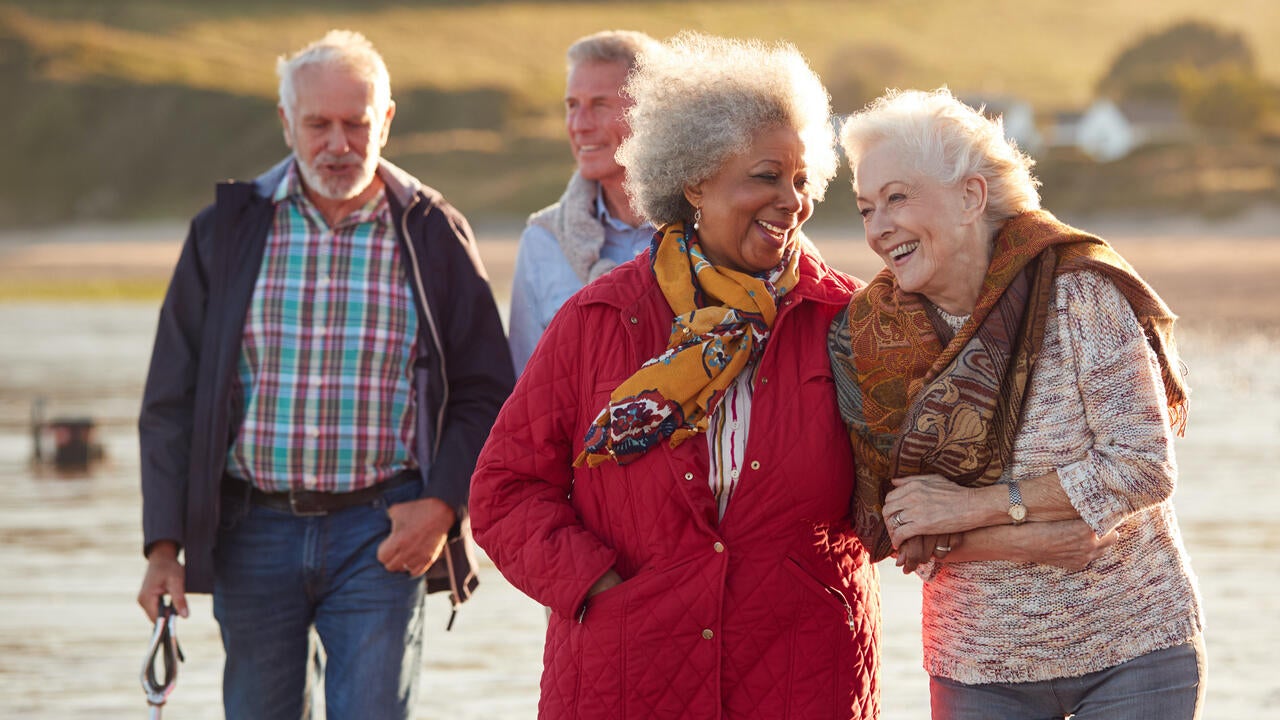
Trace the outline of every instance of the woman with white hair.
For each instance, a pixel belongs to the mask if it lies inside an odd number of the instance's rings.
[[[633,203],[657,229],[650,250],[585,287],[557,313],[494,427],[473,477],[470,509],[477,539],[510,582],[550,609],[539,716],[549,718],[677,717],[849,719],[878,717],[878,596],[875,569],[849,525],[854,463],[839,415],[824,343],[826,329],[857,288],[857,281],[826,266],[799,233],[837,168],[826,90],[795,49],[685,33],[644,55],[626,90],[636,101],[628,116],[633,133],[618,152]]]
[[[830,349],[842,414],[849,423],[858,476],[855,526],[876,559],[897,551],[899,564],[910,570],[922,561],[924,657],[936,720],[1071,717],[1078,719],[1198,718],[1203,697],[1204,661],[1199,598],[1170,500],[1177,480],[1172,437],[1185,426],[1187,393],[1173,342],[1173,315],[1159,297],[1105,241],[1065,225],[1041,209],[1031,160],[1005,139],[999,121],[990,121],[943,90],[891,92],[848,121],[841,139],[854,171],[854,187],[868,242],[888,266],[860,292],[832,326]],[[1027,537],[1048,523],[1085,522],[1097,541],[1096,557],[1088,562],[1054,563],[1023,556]],[[974,530],[1003,526],[1007,547],[964,542]]]

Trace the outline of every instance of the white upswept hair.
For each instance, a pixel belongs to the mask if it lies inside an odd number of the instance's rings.
[[[1030,171],[1035,162],[1004,136],[1002,119],[992,120],[955,98],[946,87],[930,91],[892,89],[846,120],[841,132],[841,144],[853,170],[855,189],[857,184],[857,166],[866,152],[883,143],[900,153],[908,165],[950,187],[971,175],[980,175],[986,180],[988,201],[984,219],[994,228],[1021,212],[1040,209],[1039,182]]]
[[[838,166],[828,92],[797,49],[785,42],[770,45],[685,31],[655,48],[642,53],[636,71],[632,73],[623,91],[636,101],[627,114],[632,133],[617,151],[617,160],[626,170],[625,188],[635,209],[657,227],[693,217],[694,210],[684,195],[684,188],[712,177],[731,156],[748,151],[757,132],[782,127],[795,129],[804,145],[804,158],[812,197],[820,201]]]
[[[369,40],[360,33],[348,30],[335,29],[290,56],[280,56],[277,60],[277,74],[279,78],[279,103],[291,123],[297,100],[295,81],[297,73],[305,67],[320,65],[334,65],[351,70],[369,81],[374,91],[374,107],[377,117],[382,117],[390,106],[391,100],[390,78],[385,62]]]

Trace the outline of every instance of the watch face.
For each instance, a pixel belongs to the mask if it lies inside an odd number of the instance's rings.
[[[1024,521],[1026,516],[1026,510],[1024,506],[1019,504],[1020,505],[1012,505],[1009,509],[1009,514],[1016,524]]]

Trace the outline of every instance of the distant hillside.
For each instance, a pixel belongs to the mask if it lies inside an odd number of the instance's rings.
[[[736,36],[790,40],[806,53],[831,90],[836,111],[853,111],[888,85],[928,87],[946,84],[960,92],[1014,93],[1045,111],[1082,106],[1116,54],[1136,36],[1181,18],[1206,15],[1199,0],[1066,1],[814,0],[747,2],[448,2],[334,1],[10,0],[0,2],[0,95],[12,100],[0,118],[0,133],[11,141],[0,188],[0,226],[110,219],[187,216],[209,199],[215,178],[251,175],[285,153],[274,111],[274,58],[337,26],[366,33],[388,58],[398,110],[387,155],[441,190],[469,215],[517,218],[557,197],[571,165],[559,124],[564,49],[575,37],[607,27],[634,27],[663,38],[685,27]],[[1213,6],[1212,22],[1246,33],[1257,53],[1260,72],[1273,83],[1280,79],[1280,8],[1273,0],[1236,0]],[[1090,205],[1090,188],[1115,185],[1099,177],[1123,177],[1123,163],[1099,170],[1068,159],[1040,163],[1047,180],[1066,167],[1065,190],[1048,183],[1046,199]],[[1200,167],[1221,154],[1199,153],[1191,166],[1180,160],[1143,167]],[[1150,199],[1112,191],[1106,202],[1143,203]],[[1265,146],[1228,152],[1258,158],[1277,151]],[[1187,207],[1184,201],[1163,197],[1156,206]],[[1141,167],[1127,193],[1145,188]],[[831,202],[848,202],[836,186]]]

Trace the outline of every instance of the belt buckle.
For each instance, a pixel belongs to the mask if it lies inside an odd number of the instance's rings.
[[[290,489],[288,494],[290,509],[293,515],[303,517],[324,516],[328,514],[327,510],[312,506],[308,507],[307,502],[308,498],[304,496],[300,497],[301,493],[311,494],[311,491]]]

